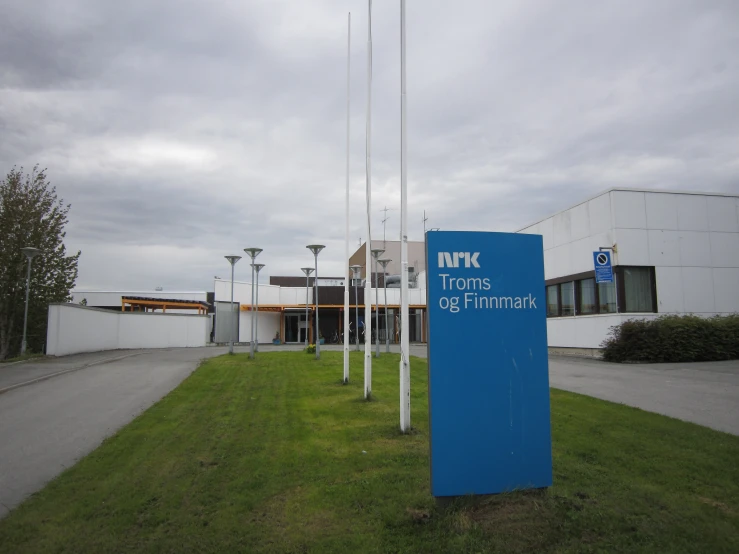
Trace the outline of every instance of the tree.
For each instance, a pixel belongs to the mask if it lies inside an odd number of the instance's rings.
[[[27,342],[29,351],[41,352],[46,342],[48,303],[71,301],[70,293],[77,277],[80,252],[68,257],[63,241],[66,234],[64,230],[70,205],[57,198],[56,190],[48,181],[45,169],[40,171],[36,165],[30,174],[14,167],[0,183],[0,360],[19,353],[22,340],[27,268],[27,259],[21,251],[22,247],[36,247],[42,253],[33,259],[30,284]]]

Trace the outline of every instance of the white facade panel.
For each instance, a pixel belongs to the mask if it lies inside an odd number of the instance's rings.
[[[574,207],[569,211],[571,215],[570,223],[571,231],[571,241],[577,241],[585,238],[590,235],[590,228],[588,208],[587,202]]]
[[[547,336],[549,347],[554,346],[576,348],[599,348],[608,335],[610,328],[630,319],[654,319],[658,314],[609,314],[607,315],[590,315],[547,319]]]
[[[739,268],[739,233],[714,232],[710,234],[710,249],[711,265],[715,268]]]
[[[654,230],[678,230],[678,215],[677,198],[675,194],[657,193],[645,193],[646,212],[647,228]]]
[[[680,232],[671,230],[648,230],[648,242],[650,262],[656,266],[669,266],[678,267],[681,265],[680,256]]]
[[[593,235],[601,233],[610,232],[613,227],[612,223],[611,202],[611,194],[607,193],[590,200],[587,203],[589,216],[590,234]]]
[[[707,197],[707,210],[710,231],[721,232],[739,233],[739,214],[737,209],[737,204],[739,200],[729,197],[715,196]]]
[[[658,306],[658,313],[682,313],[684,310],[684,294],[681,268],[671,266],[669,267],[656,267],[655,272]]]
[[[552,218],[548,218],[537,225],[538,229],[538,234],[542,235],[543,239],[543,247],[545,251],[554,247],[553,241],[553,222]]]
[[[650,265],[648,233],[646,229],[628,229],[624,228],[616,230],[616,240],[618,251],[615,258],[618,265],[632,265],[643,266]]]
[[[677,194],[678,220],[679,229],[687,231],[709,231],[708,217],[706,197],[701,195],[681,194]]]
[[[562,212],[555,215],[551,218],[553,228],[552,243],[552,247],[556,247],[565,245],[571,242],[571,215],[569,209],[568,211]]]
[[[680,258],[682,267],[711,267],[711,253],[710,234],[706,232],[682,231],[680,234]]]
[[[641,192],[619,191],[613,191],[611,194],[612,198],[614,215],[614,227],[617,229],[647,229],[645,198],[645,193]]]
[[[713,268],[714,290],[714,295],[716,310],[722,313],[739,313],[739,295],[737,292],[739,285],[739,268]]]
[[[686,313],[703,314],[716,312],[713,272],[712,268],[698,267],[681,267],[684,293],[684,309]]]

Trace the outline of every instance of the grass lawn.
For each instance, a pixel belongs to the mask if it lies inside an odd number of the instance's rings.
[[[547,491],[512,493],[480,500],[462,499],[449,507],[439,508],[429,493],[426,361],[412,359],[412,415],[415,432],[405,437],[398,432],[398,356],[385,354],[373,364],[375,401],[362,401],[362,355],[352,353],[351,384],[341,385],[341,353],[324,352],[321,362],[301,352],[262,353],[252,362],[245,354],[208,360],[181,386],[0,522],[0,553],[56,552],[83,553],[114,552],[576,552],[739,552],[739,437],[575,394],[552,390],[554,486]]]

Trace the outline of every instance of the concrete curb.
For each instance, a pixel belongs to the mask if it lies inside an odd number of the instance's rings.
[[[143,354],[144,353],[139,352],[137,353],[129,354],[122,356],[100,360],[99,360],[64,370],[41,376],[30,380],[5,387],[0,389],[0,394],[3,394],[12,390],[33,384],[42,381],[90,367],[100,365]],[[17,363],[24,363],[25,361]]]

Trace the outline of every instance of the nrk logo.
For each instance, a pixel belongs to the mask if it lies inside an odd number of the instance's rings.
[[[481,268],[477,260],[481,252],[438,252],[438,267],[442,268],[446,267],[451,268],[460,268],[460,261],[462,261],[465,268]]]

